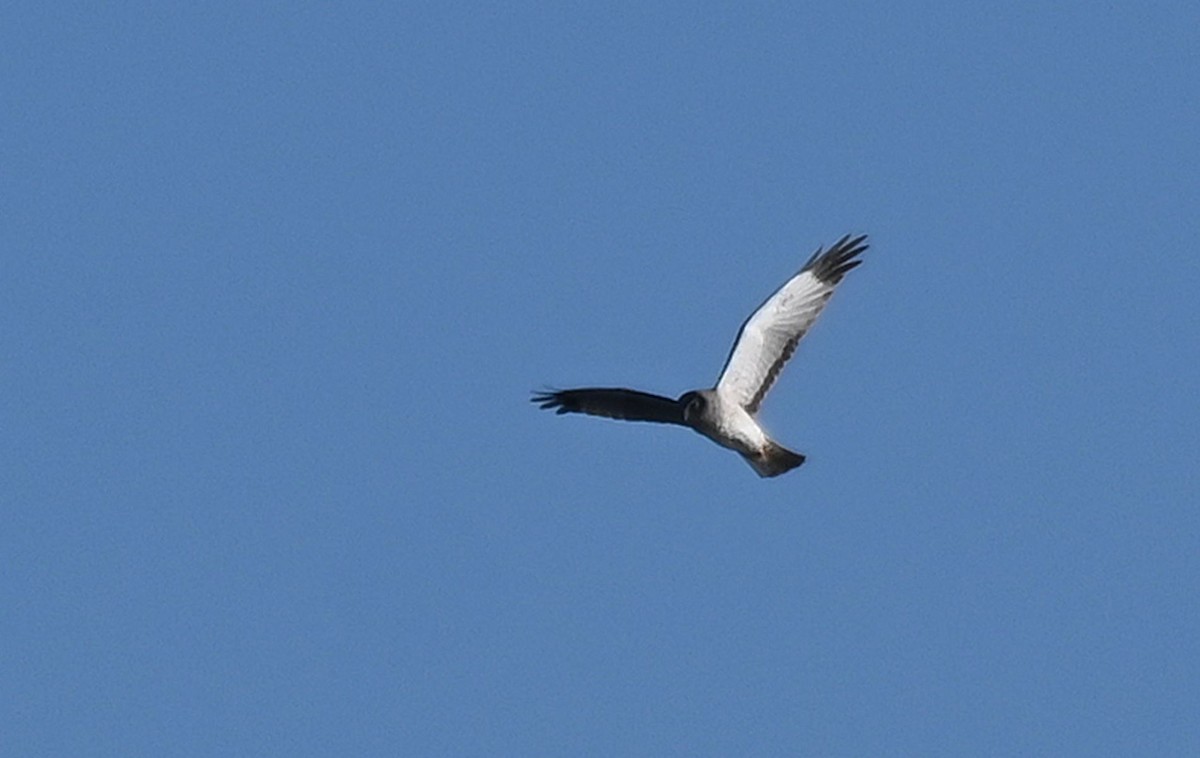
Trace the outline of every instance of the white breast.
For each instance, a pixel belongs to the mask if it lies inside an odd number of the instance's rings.
[[[700,431],[715,442],[725,447],[744,453],[754,453],[762,450],[767,441],[766,434],[751,415],[738,403],[722,396],[720,393],[714,393],[706,419],[708,423]]]

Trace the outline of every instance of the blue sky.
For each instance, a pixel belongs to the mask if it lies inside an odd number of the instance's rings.
[[[0,732],[8,755],[1192,755],[1200,753],[1200,476],[1200,256],[1200,11],[1195,3],[1083,4],[399,4],[9,5],[0,18],[4,95],[0,301],[4,430],[0,551]],[[527,401],[542,386],[621,385],[672,395],[713,383],[740,321],[817,248],[849,232],[870,233],[872,245],[766,401],[761,418],[779,441],[810,456],[804,467],[772,481],[688,430],[549,415]]]

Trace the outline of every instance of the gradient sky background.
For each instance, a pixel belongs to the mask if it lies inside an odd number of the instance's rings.
[[[0,752],[10,756],[453,755],[1200,755],[1200,699],[1200,4],[847,4],[806,4],[180,4],[9,3],[0,15],[4,110],[0,282],[3,528],[0,532]],[[785,477],[762,481],[740,459],[685,430],[549,415],[527,401],[542,386],[625,385],[672,395],[713,382],[741,320],[818,247],[848,232],[870,233],[872,245],[766,401],[764,424],[810,461]]]

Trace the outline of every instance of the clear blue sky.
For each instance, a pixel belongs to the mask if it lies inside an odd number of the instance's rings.
[[[1200,755],[1200,7],[1195,3],[836,4],[309,4],[9,4],[0,16],[4,125],[0,140],[0,343],[3,410],[0,557],[0,751],[9,756],[782,755]],[[713,383],[740,321],[813,251],[848,232],[870,233],[872,245],[764,404],[763,422],[809,463],[773,481],[687,430],[545,414],[527,400],[541,386],[624,385],[672,395]]]

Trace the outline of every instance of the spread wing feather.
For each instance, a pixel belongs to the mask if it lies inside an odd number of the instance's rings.
[[[717,384],[718,392],[742,406],[750,413],[756,413],[763,398],[802,338],[818,317],[837,285],[848,272],[862,262],[858,257],[868,248],[865,235],[854,237],[846,235],[827,251],[818,249],[801,270],[774,293],[743,323]]]
[[[531,399],[543,409],[553,409],[557,414],[580,413],[616,419],[685,425],[681,407],[677,401],[670,398],[622,388],[583,388],[537,393]]]

